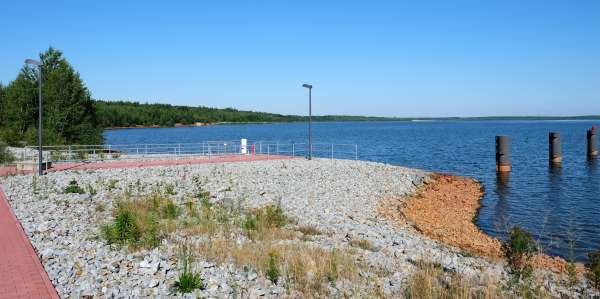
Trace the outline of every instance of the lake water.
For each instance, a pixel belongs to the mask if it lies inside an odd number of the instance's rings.
[[[519,225],[532,232],[546,252],[568,258],[573,255],[579,260],[584,260],[587,253],[600,247],[600,173],[597,161],[588,161],[586,157],[586,130],[596,122],[588,121],[446,121],[440,122],[332,122],[313,124],[313,143],[358,144],[358,159],[473,177],[483,183],[486,192],[477,221],[480,228],[488,234],[503,238],[507,230],[514,225]],[[110,130],[105,132],[106,144],[166,143],[192,143],[213,140],[237,140],[244,137],[253,140],[276,140],[283,143],[306,143],[307,125],[302,123],[276,123],[278,124],[228,125],[182,128],[138,129]],[[495,135],[507,135],[511,137],[511,153],[512,171],[508,177],[498,177],[495,172]],[[550,168],[548,161],[548,135],[550,131],[560,132],[562,141],[563,161],[561,168]],[[572,252],[569,244],[575,244]]]

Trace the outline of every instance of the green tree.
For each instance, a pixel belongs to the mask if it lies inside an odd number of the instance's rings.
[[[51,47],[45,52],[40,54],[43,82],[42,86],[43,106],[44,144],[96,144],[102,142],[102,132],[98,125],[95,107],[88,90],[78,74],[61,54],[63,53]],[[1,137],[11,144],[17,144],[23,141],[30,144],[35,144],[37,137],[38,100],[37,95],[38,77],[35,69],[25,66],[20,72],[16,79],[5,88],[4,95],[3,108],[0,112],[5,121],[2,125]]]

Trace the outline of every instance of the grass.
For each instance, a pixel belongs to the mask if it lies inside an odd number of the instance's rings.
[[[175,281],[171,288],[172,292],[177,293],[190,293],[198,289],[204,289],[204,285],[199,273],[194,270],[193,265],[193,257],[187,248],[187,246],[184,246],[180,255],[179,262],[181,267],[177,281]]]
[[[300,226],[296,229],[304,235],[307,236],[313,236],[320,235],[323,233],[320,231],[312,226]]]
[[[154,193],[146,197],[135,200],[120,200],[116,202],[116,208],[113,212],[113,221],[101,227],[101,234],[108,244],[122,246],[126,245],[132,248],[151,248],[156,247],[159,243],[162,235],[173,230],[173,221],[177,216],[179,211],[172,200],[158,193]]]
[[[511,298],[502,294],[502,290],[490,284],[479,284],[456,273],[446,273],[440,265],[429,263],[421,262],[417,264],[417,269],[408,280],[404,292],[405,298],[410,299],[482,299]]]
[[[80,194],[84,194],[85,192],[85,190],[79,186],[76,180],[72,180],[69,184],[64,190],[65,195],[66,194],[71,193]]]
[[[375,248],[370,241],[362,239],[354,239],[350,241],[350,245],[353,247],[356,247],[364,250],[371,251],[375,251]]]

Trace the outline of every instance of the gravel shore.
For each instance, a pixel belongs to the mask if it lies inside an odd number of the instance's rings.
[[[309,240],[310,245],[325,248],[349,248],[353,240],[365,240],[372,244],[371,248],[357,250],[357,258],[370,266],[359,275],[374,278],[369,280],[370,287],[380,288],[385,296],[400,297],[406,281],[418,261],[424,260],[440,264],[445,270],[493,280],[501,279],[506,272],[503,264],[463,254],[457,249],[433,241],[411,229],[399,227],[381,217],[377,211],[379,201],[388,198],[404,198],[416,190],[430,174],[422,171],[370,162],[316,159],[311,161],[294,160],[159,167],[154,168],[56,172],[39,179],[30,175],[1,178],[0,182],[16,215],[30,239],[60,296],[64,298],[78,298],[88,296],[124,298],[133,297],[167,297],[173,295],[169,288],[176,279],[179,271],[175,245],[167,239],[156,249],[133,252],[108,246],[100,237],[99,227],[109,220],[114,200],[122,193],[148,193],[155,186],[173,185],[172,199],[181,206],[195,193],[193,178],[204,178],[203,189],[212,193],[212,202],[233,202],[247,208],[260,207],[269,204],[279,204],[286,215],[296,220],[298,226],[309,226],[325,233]],[[200,258],[196,263],[207,288],[193,296],[226,298],[245,297],[282,297],[286,290],[251,269],[240,269],[229,263],[217,265]],[[95,191],[84,194],[64,194],[64,190],[73,179],[83,188]],[[353,286],[331,285],[333,294],[352,294]]]

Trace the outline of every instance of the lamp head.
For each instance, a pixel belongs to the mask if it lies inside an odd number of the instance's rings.
[[[306,88],[307,88],[311,89],[313,86],[309,84],[303,84],[302,86]]]
[[[40,66],[43,64],[39,61],[31,59],[26,59],[25,62],[26,64]]]

